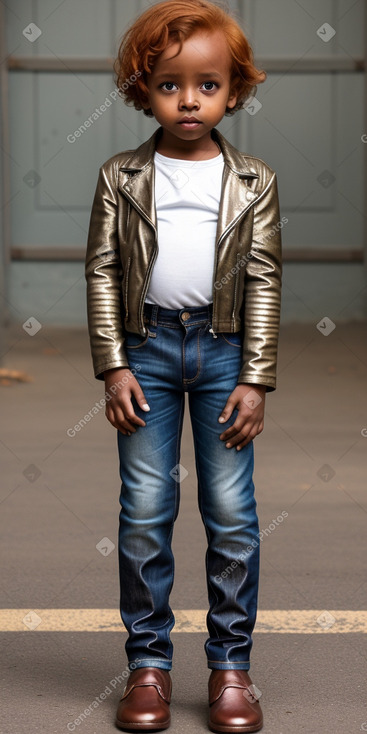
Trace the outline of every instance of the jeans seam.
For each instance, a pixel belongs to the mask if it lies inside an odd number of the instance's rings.
[[[148,661],[167,662],[170,663],[173,661],[173,658],[169,658],[167,657],[163,658],[153,657],[149,657],[145,658],[140,658],[138,663]],[[128,662],[133,663],[134,663],[135,665],[136,661],[132,659],[132,660]]]
[[[251,662],[249,661],[251,660],[232,661],[226,661],[216,660],[212,660],[208,658],[208,662],[213,663],[215,663],[223,665],[237,665],[247,663]]]
[[[242,344],[233,344],[232,342],[228,341],[226,337],[223,335],[228,332],[218,332],[218,333],[227,344],[235,348],[239,348],[240,349],[242,348]],[[239,333],[237,332],[232,332],[235,333]]]
[[[197,332],[197,371],[195,376],[191,378],[186,378],[185,376],[186,372],[185,367],[186,364],[184,347],[185,349],[185,339],[183,340],[182,345],[182,353],[183,375],[183,384],[189,385],[197,381],[200,376],[201,372],[201,363],[200,340],[200,329]],[[186,339],[186,334],[185,337]]]
[[[211,321],[207,318],[203,318],[196,321],[185,321],[184,324],[186,326],[191,326],[209,323]]]
[[[161,323],[163,322],[158,321],[158,326],[162,326],[166,328],[177,329],[175,330],[180,329],[180,324],[174,325],[176,324],[165,323]]]
[[[184,397],[182,394],[181,401],[180,412],[179,416],[177,436],[176,449],[176,465],[179,464],[180,453],[179,449],[180,449],[181,438],[184,414],[184,408],[185,404],[184,401]],[[175,502],[172,526],[172,531],[177,514],[179,498],[179,494],[177,490],[178,486],[176,482]]]
[[[216,602],[218,602],[218,598],[210,582],[209,566],[208,561],[208,555],[210,540],[210,532],[207,524],[205,518],[205,512],[203,511],[202,494],[201,488],[202,486],[200,472],[200,466],[198,461],[196,461],[196,469],[198,480],[199,491],[199,495],[198,500],[199,508],[206,534],[208,548],[205,557],[205,564],[206,578],[208,595],[209,597],[209,590],[210,588],[215,598]],[[208,628],[208,618],[210,611],[210,600],[208,597],[208,612],[206,616],[207,618],[207,628],[210,639],[212,637]],[[195,457],[198,450],[197,445],[195,433],[193,430],[195,453]],[[217,635],[216,639],[219,639],[218,633]]]

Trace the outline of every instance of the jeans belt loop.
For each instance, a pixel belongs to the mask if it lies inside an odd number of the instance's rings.
[[[155,305],[152,305],[151,315],[150,324],[153,326],[157,326],[157,319],[159,307],[157,304],[153,304]]]

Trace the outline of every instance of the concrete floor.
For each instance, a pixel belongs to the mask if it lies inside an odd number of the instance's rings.
[[[103,395],[103,384],[94,380],[86,331],[45,326],[32,337],[15,324],[8,333],[3,366],[26,371],[34,381],[0,388],[2,408],[0,447],[2,474],[0,502],[3,565],[0,608],[16,610],[68,609],[72,608],[119,609],[117,549],[104,558],[95,547],[104,536],[116,543],[119,493],[116,434],[101,411],[72,439],[66,434]],[[365,324],[343,324],[325,336],[314,325],[284,326],[280,336],[277,391],[267,395],[265,429],[255,440],[255,480],[260,528],[265,528],[285,509],[289,517],[262,542],[259,610],[366,610],[366,567],[367,345]],[[261,692],[265,734],[348,734],[367,730],[366,694],[367,652],[364,633],[339,631],[337,624],[329,631],[294,634],[278,633],[276,627],[265,634],[255,629],[250,675]],[[73,730],[70,724],[105,690],[110,681],[126,669],[125,632],[51,632],[24,629],[20,632],[1,631],[2,704],[1,734],[65,733]],[[196,479],[188,407],[186,403],[181,462],[190,472],[182,484],[181,510],[175,527],[173,546],[176,559],[176,576],[171,598],[172,609],[205,609],[207,604],[204,571],[205,536],[196,504]],[[207,670],[204,650],[205,633],[191,632],[172,635],[175,648],[173,672],[172,734],[207,732]],[[115,710],[124,685],[120,685],[74,730],[89,734],[113,733]]]

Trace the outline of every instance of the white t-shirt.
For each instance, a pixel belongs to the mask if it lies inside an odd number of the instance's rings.
[[[158,254],[153,267],[151,278],[145,301],[149,303],[155,303],[165,308],[176,309],[188,306],[200,306],[210,304],[213,299],[213,279],[216,233],[221,191],[224,160],[222,153],[212,159],[197,161],[176,159],[164,156],[156,151],[154,155],[155,173],[155,196],[158,231]]]

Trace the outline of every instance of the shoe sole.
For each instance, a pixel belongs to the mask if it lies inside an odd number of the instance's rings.
[[[237,732],[242,733],[259,731],[263,726],[263,720],[256,726],[248,725],[250,726],[234,726],[214,725],[209,720],[209,729],[214,732],[223,732],[231,734],[235,734]]]
[[[125,723],[120,721],[116,718],[115,723],[118,728],[128,731],[158,731],[166,729],[170,726],[171,722],[170,720],[159,724],[155,723],[150,724],[142,723]]]

